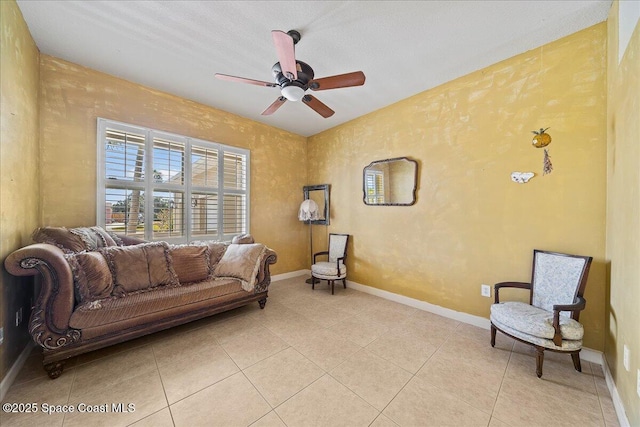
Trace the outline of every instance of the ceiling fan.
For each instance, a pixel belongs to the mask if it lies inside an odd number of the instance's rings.
[[[273,65],[272,70],[275,83],[216,73],[215,77],[219,79],[268,87],[280,87],[281,95],[269,107],[260,114],[265,115],[271,115],[287,101],[301,101],[325,118],[332,116],[335,112],[312,95],[304,93],[309,89],[315,91],[348,87],[364,85],[366,75],[361,71],[314,79],[314,71],[308,64],[295,59],[295,52],[294,45],[300,41],[301,36],[298,31],[292,30],[285,32],[273,29],[272,34],[279,62]]]

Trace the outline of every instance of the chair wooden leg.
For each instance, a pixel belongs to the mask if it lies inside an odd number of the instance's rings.
[[[344,278],[342,279],[343,283],[343,288],[346,289],[346,279]]]
[[[333,296],[334,294],[334,282],[336,281],[332,280],[331,281],[331,292]]]
[[[313,275],[311,278],[312,290],[316,289],[315,288],[315,278]]]
[[[494,325],[492,323],[491,328],[491,346],[494,347],[495,347],[496,333],[497,330],[496,329]]]
[[[544,347],[540,347],[536,346],[536,374],[539,379],[542,375],[542,371],[544,355]]]
[[[579,353],[572,353],[571,356],[573,361],[574,367],[578,372],[581,372],[581,363],[579,355]]]

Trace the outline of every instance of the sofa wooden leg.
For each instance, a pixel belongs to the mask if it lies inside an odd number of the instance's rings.
[[[264,309],[264,308],[266,304],[267,299],[265,298],[263,299],[262,299],[258,301],[260,308],[260,309]]]
[[[544,348],[542,347],[536,347],[536,374],[538,378],[541,378],[542,374],[543,361],[544,357]]]
[[[574,367],[578,372],[581,372],[581,363],[579,355],[579,353],[572,353],[571,356],[573,361]]]
[[[48,375],[51,379],[55,379],[59,377],[63,372],[64,366],[65,361],[59,361],[57,362],[50,363],[44,365],[44,368]]]

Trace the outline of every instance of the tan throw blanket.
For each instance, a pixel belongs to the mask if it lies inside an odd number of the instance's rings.
[[[213,275],[217,279],[223,279],[232,278],[240,280],[244,290],[248,292],[253,292],[257,279],[257,275],[260,267],[260,263],[266,250],[266,246],[262,244],[230,244],[219,262],[215,267]]]

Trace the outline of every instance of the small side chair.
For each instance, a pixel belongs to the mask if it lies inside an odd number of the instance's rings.
[[[316,253],[313,256],[313,265],[311,266],[312,284],[312,289],[315,289],[315,281],[326,280],[331,287],[331,293],[334,294],[334,284],[335,280],[342,280],[344,289],[346,289],[346,281],[347,269],[345,263],[347,255],[348,234],[341,234],[329,233],[329,250]],[[319,256],[324,256],[325,254],[329,260],[319,262],[315,259]]]
[[[514,282],[504,282],[494,285],[495,303],[491,307],[491,345],[495,347],[496,330],[517,340],[535,347],[536,351],[536,375],[541,378],[545,350],[571,354],[575,370],[581,372],[580,354],[584,331],[583,326],[578,321],[580,313],[586,306],[586,301],[583,297],[592,258],[587,256],[581,256],[533,250],[532,283]],[[529,304],[521,302],[500,302],[499,295],[500,289],[509,287],[530,290]]]

